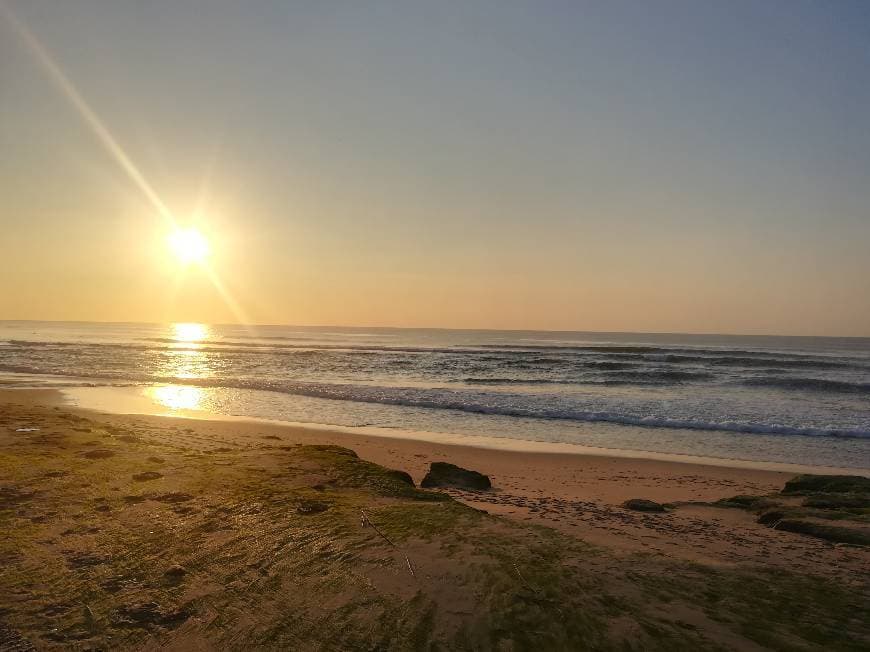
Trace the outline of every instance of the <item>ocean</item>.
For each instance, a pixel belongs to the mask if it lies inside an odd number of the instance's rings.
[[[357,429],[374,428],[394,432],[437,433],[739,460],[862,469],[870,469],[870,338],[794,337],[623,333],[557,332],[177,324],[168,325],[40,322],[0,322],[0,385],[16,387],[61,387],[77,405],[108,408],[111,396],[139,396],[160,413],[208,413]]]

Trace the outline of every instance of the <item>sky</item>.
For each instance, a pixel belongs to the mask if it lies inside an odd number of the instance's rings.
[[[870,4],[862,1],[571,1],[315,2],[203,0],[0,0],[0,319],[240,323],[870,336]],[[207,266],[178,264],[165,243],[172,224],[197,227],[211,242]]]

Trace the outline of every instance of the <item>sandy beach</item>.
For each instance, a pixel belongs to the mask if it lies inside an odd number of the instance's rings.
[[[443,461],[483,472],[491,478],[495,492],[475,492],[447,489],[452,495],[463,502],[493,514],[552,527],[567,534],[620,552],[653,552],[686,560],[729,563],[753,561],[807,569],[847,562],[845,572],[870,570],[868,558],[851,556],[821,544],[798,547],[755,522],[752,514],[702,505],[735,495],[763,495],[778,491],[789,478],[810,470],[796,465],[789,471],[758,469],[762,464],[712,459],[705,463],[673,461],[683,456],[661,456],[673,459],[646,459],[643,452],[550,453],[547,449],[579,449],[583,447],[542,445],[527,441],[523,451],[491,448],[501,442],[489,440],[486,447],[384,435],[367,435],[320,427],[315,428],[240,419],[179,418],[144,415],[98,415],[115,427],[134,429],[165,443],[176,442],[204,451],[222,447],[259,446],[271,441],[286,444],[329,444],[352,448],[363,458],[388,468],[405,470],[419,485],[432,462]],[[681,506],[665,521],[622,509],[622,503],[637,497]],[[517,449],[519,442],[502,442]],[[56,394],[48,400],[63,401]],[[51,396],[35,392],[34,397]]]
[[[212,649],[247,644],[279,649],[304,639],[315,648],[363,649],[380,639],[384,649],[419,649],[420,640],[437,646],[469,636],[480,649],[573,649],[578,640],[590,642],[589,649],[609,649],[630,643],[638,649],[659,649],[668,643],[714,649],[784,649],[797,640],[808,650],[868,644],[867,598],[870,558],[867,548],[774,529],[757,522],[756,512],[712,504],[733,495],[774,496],[794,474],[763,470],[614,457],[505,451],[260,423],[109,414],[69,409],[52,390],[0,391],[0,452],[3,463],[3,557],[0,643],[11,649],[83,648],[157,646],[172,649]],[[446,461],[490,476],[491,490],[444,489],[453,500],[428,503],[431,494],[379,479],[380,467],[408,472],[418,486],[431,462]],[[501,632],[492,621],[527,603],[531,591],[538,635]],[[559,614],[581,608],[569,595],[577,586],[598,587],[580,592],[591,621],[576,631],[561,624]],[[665,514],[630,510],[622,504],[635,497],[668,504]],[[785,608],[795,590],[832,596],[828,603],[810,600]],[[295,604],[310,619],[288,624],[280,604]],[[796,618],[812,618],[814,632],[801,634]],[[345,449],[365,473],[346,471]],[[311,619],[334,623],[316,635]],[[400,629],[412,621],[425,629],[413,634]],[[365,606],[358,604],[360,582],[367,587]],[[780,504],[800,505],[800,498],[783,496]],[[360,512],[375,527],[361,529]],[[301,589],[317,597],[299,602]],[[770,631],[757,632],[759,615]],[[715,584],[726,596],[709,597]],[[519,592],[504,603],[502,593]]]
[[[391,652],[702,652],[709,651],[870,652],[870,100],[870,13],[867,2],[366,2],[76,2],[0,0],[0,524],[0,650]]]

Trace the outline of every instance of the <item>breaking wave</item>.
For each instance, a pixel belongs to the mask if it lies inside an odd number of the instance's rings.
[[[750,378],[741,382],[745,385],[755,387],[769,387],[783,389],[843,393],[870,394],[870,383],[854,383],[843,381],[825,379],[785,377],[770,377]]]

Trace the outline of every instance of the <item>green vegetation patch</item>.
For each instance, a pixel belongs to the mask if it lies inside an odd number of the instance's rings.
[[[452,500],[430,504],[423,502],[406,503],[402,502],[373,509],[369,516],[376,526],[394,541],[401,541],[411,538],[430,539],[438,535],[448,536],[458,540],[468,537],[472,529],[480,525],[482,519],[485,515],[474,509],[456,501]]]
[[[802,505],[806,507],[825,509],[856,509],[860,514],[863,508],[870,508],[870,494],[817,494],[808,497],[803,501]]]
[[[657,593],[658,597],[670,594],[677,600],[683,600],[701,608],[707,616],[763,646],[775,650],[823,649],[828,650],[863,650],[870,644],[870,616],[865,608],[866,594],[822,577],[794,573],[765,567],[725,569],[696,565],[697,575],[675,567],[671,573],[649,573],[637,576],[638,581]]]
[[[749,495],[738,495],[721,499],[713,503],[714,506],[752,510],[766,509],[778,505],[777,501],[767,496]]]
[[[818,493],[870,493],[870,478],[861,476],[817,475],[808,474],[798,476],[787,482],[781,493],[785,494]]]
[[[817,538],[837,543],[844,543],[865,546],[870,546],[870,530],[828,525],[806,520],[783,518],[776,523],[775,529],[808,535]]]
[[[330,477],[330,485],[335,487],[367,489],[381,496],[435,502],[452,500],[448,494],[417,489],[407,472],[388,469],[374,463],[360,459],[355,452],[349,449],[332,445],[308,445],[295,447],[292,451],[294,456],[310,462],[316,462],[324,473]]]

